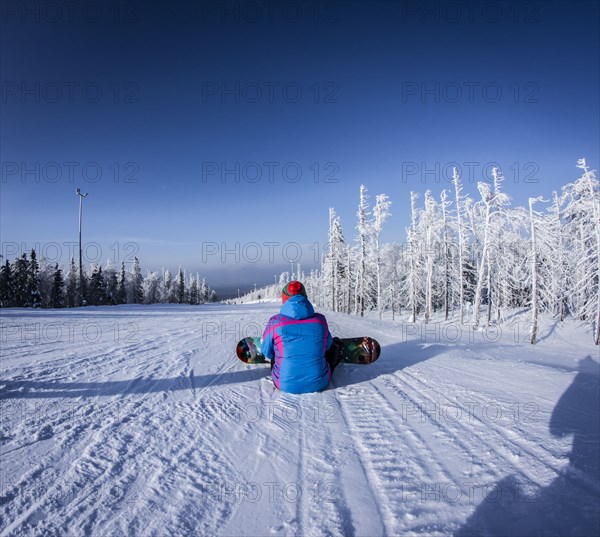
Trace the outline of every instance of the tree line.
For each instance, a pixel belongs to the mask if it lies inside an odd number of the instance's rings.
[[[123,261],[118,270],[110,260],[104,267],[92,263],[87,272],[83,270],[82,279],[72,257],[66,276],[58,264],[53,265],[37,259],[37,254],[33,248],[29,256],[25,253],[11,262],[7,259],[0,268],[0,307],[17,307],[52,308],[75,307],[86,305],[148,304],[159,303],[199,304],[218,300],[215,291],[210,288],[205,279],[196,274],[188,275],[181,266],[174,278],[169,270],[162,270],[161,274],[148,270],[146,276],[142,275],[139,260],[135,257],[129,271]]]
[[[344,235],[340,219],[332,208],[329,213],[328,247],[319,270],[294,275],[303,281],[314,304],[339,312],[360,315],[370,312],[408,315],[409,321],[429,322],[434,314],[479,326],[502,321],[506,310],[525,307],[530,309],[530,341],[536,343],[539,314],[545,311],[561,321],[568,317],[583,321],[591,327],[595,343],[600,345],[600,192],[598,180],[583,158],[576,162],[582,176],[551,194],[551,198],[531,197],[527,207],[511,207],[511,199],[502,189],[503,178],[499,169],[493,168],[491,182],[478,182],[479,200],[464,194],[460,178],[455,168],[451,188],[443,190],[437,199],[428,189],[419,205],[419,192],[410,192],[411,218],[404,243],[380,244],[381,230],[390,214],[390,201],[385,194],[377,195],[371,208],[366,187],[360,187],[355,238],[350,242]],[[279,297],[280,288],[275,285],[258,291],[262,297]],[[280,282],[285,282],[291,276],[284,272]],[[256,292],[247,296],[255,300]]]

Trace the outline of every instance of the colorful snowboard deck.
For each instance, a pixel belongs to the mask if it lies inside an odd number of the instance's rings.
[[[348,338],[338,339],[337,341],[340,346],[340,357],[342,362],[354,364],[369,364],[377,360],[381,351],[379,343],[375,339],[368,337],[360,337],[356,338]],[[241,340],[236,347],[236,353],[239,359],[244,362],[250,364],[269,363],[270,361],[262,354],[260,349],[261,343],[261,338],[253,337],[249,337]]]

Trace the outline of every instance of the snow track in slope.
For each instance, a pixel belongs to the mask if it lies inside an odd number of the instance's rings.
[[[553,438],[547,426],[560,395],[573,383],[579,361],[595,349],[584,345],[555,350],[550,340],[539,346],[530,363],[513,360],[506,347],[430,344],[407,338],[400,324],[327,313],[336,336],[372,335],[383,345],[380,360],[368,366],[341,365],[335,373],[332,387],[319,394],[292,395],[279,393],[267,379],[268,366],[241,364],[234,355],[234,345],[248,327],[258,330],[278,307],[274,305],[192,307],[180,306],[89,308],[69,312],[68,321],[82,327],[92,323],[122,329],[120,340],[111,336],[101,341],[22,342],[18,336],[2,340],[0,468],[0,531],[3,536],[58,535],[117,535],[162,536],[166,534],[344,536],[359,535],[453,535],[482,504],[485,493],[509,475],[542,489],[558,476],[586,506],[598,495],[598,481],[576,468],[565,472],[572,447],[570,432]],[[2,321],[54,323],[56,311],[2,311]],[[536,403],[535,414],[526,409],[517,420],[491,419],[480,411],[487,402],[509,414],[515,404]],[[543,344],[553,357],[544,368]],[[136,327],[134,340],[125,329],[134,321]],[[477,496],[468,497],[467,489],[479,486]],[[563,332],[557,341],[571,341]],[[519,347],[519,353],[527,358],[527,349]],[[578,412],[577,400],[568,402]]]
[[[470,453],[479,453],[478,460],[482,462],[481,451],[482,445],[487,447],[487,453],[501,458],[499,462],[488,462],[488,469],[500,468],[503,473],[510,469],[516,475],[521,475],[525,480],[540,488],[563,473],[565,458],[557,455],[555,451],[539,441],[539,437],[528,432],[528,426],[539,421],[545,425],[549,412],[540,411],[536,403],[528,413],[524,412],[520,415],[514,413],[514,409],[509,405],[504,408],[506,416],[513,412],[511,420],[502,424],[496,419],[486,419],[485,415],[473,411],[476,405],[466,406],[444,394],[449,390],[431,390],[430,385],[442,388],[444,383],[438,379],[428,383],[421,379],[419,375],[403,370],[403,377],[396,385],[387,379],[386,385],[395,391],[410,389],[414,395],[412,401],[417,405],[416,397],[430,404],[430,408],[446,404],[448,408],[460,409],[461,419],[439,419],[443,414],[438,411],[431,418],[452,435],[471,440],[473,446]],[[573,486],[581,488],[581,493],[599,496],[600,484],[570,471],[564,478],[570,480]],[[478,402],[481,409],[486,403],[482,393],[471,393],[469,399],[471,403]],[[540,398],[536,398],[540,403],[547,402]],[[494,404],[501,408],[497,400]],[[539,428],[535,431],[539,435]]]

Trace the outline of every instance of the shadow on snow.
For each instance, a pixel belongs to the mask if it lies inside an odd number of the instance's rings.
[[[510,475],[499,482],[456,533],[455,537],[485,536],[490,537],[541,536],[575,536],[588,537],[600,534],[600,389],[598,363],[589,356],[579,362],[578,374],[556,404],[549,423],[550,433],[557,438],[573,434],[573,442],[568,465],[548,486],[542,488],[518,475]]]
[[[252,365],[244,369],[197,376],[181,376],[164,379],[144,378],[99,382],[78,382],[17,380],[5,382],[4,386],[0,387],[0,399],[31,399],[93,397],[102,397],[122,395],[200,389],[210,386],[225,385],[254,381],[267,376],[270,369],[265,365]],[[372,364],[366,365],[341,364],[334,372],[331,387],[336,388],[374,379],[384,374],[395,372],[431,358],[448,349],[443,345],[425,345],[410,341],[383,347],[380,358]]]
[[[142,378],[115,381],[95,382],[74,382],[18,380],[6,382],[4,386],[0,388],[0,399],[72,398],[79,397],[100,397],[188,390],[200,390],[212,385],[223,385],[241,383],[257,380],[267,375],[269,370],[264,367],[257,367],[238,371],[232,371],[198,376],[190,375],[164,379]]]
[[[419,341],[411,340],[406,342],[396,343],[382,347],[379,359],[375,362],[368,365],[340,364],[333,373],[331,387],[336,388],[373,380],[380,376],[396,372],[433,358],[438,355],[448,351],[448,346],[441,344],[424,344]]]

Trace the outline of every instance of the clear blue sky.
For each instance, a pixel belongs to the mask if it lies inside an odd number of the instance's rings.
[[[450,171],[452,161],[460,164],[467,189],[474,196],[485,166],[497,161],[506,176],[505,188],[517,204],[525,204],[529,195],[545,195],[577,177],[576,160],[584,155],[595,169],[599,164],[599,11],[597,2],[417,2],[361,3],[163,2],[113,4],[59,3],[3,3],[1,34],[1,235],[3,255],[39,243],[49,256],[67,264],[69,245],[57,257],[55,245],[77,241],[77,186],[89,193],[84,210],[84,242],[98,242],[103,260],[137,254],[144,268],[201,270],[213,284],[269,282],[282,267],[281,256],[296,257],[294,246],[282,252],[282,245],[301,243],[303,267],[314,265],[315,244],[326,241],[328,209],[332,205],[341,216],[346,237],[353,239],[359,184],[366,184],[371,195],[387,192],[394,205],[383,239],[402,242],[409,217],[409,191],[431,189],[437,196],[445,185],[436,181],[435,169]],[[232,252],[221,263],[222,248],[240,252],[240,263]],[[88,258],[96,259],[96,249],[89,247]]]

